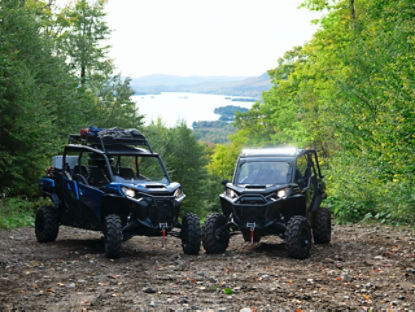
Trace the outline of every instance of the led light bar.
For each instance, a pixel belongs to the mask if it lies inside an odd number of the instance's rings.
[[[245,156],[252,155],[275,155],[288,156],[292,156],[296,155],[299,151],[300,150],[295,147],[275,147],[271,148],[262,148],[254,149],[246,148],[248,149],[243,149],[241,155]]]

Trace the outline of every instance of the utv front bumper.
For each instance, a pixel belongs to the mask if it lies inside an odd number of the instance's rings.
[[[164,229],[168,231],[174,226],[177,221],[178,209],[179,203],[177,205],[173,196],[147,196],[141,201],[132,205],[131,209],[131,213],[128,220],[131,225],[140,225],[157,233]]]
[[[230,220],[231,225],[240,229],[241,230],[249,230],[253,228],[267,232],[277,232],[285,229],[285,223],[291,216],[298,215],[305,215],[305,203],[304,196],[300,194],[294,195],[284,199],[275,199],[269,196],[265,196],[261,194],[244,194],[233,200],[224,194],[220,194],[220,199],[223,212]]]
[[[162,235],[164,229],[167,233],[178,224],[178,218],[180,202],[177,201],[174,196],[157,196],[146,194],[138,200],[128,198],[124,198],[117,196],[117,202],[113,202],[112,205],[117,204],[119,210],[124,217],[123,225],[123,232],[133,235],[140,235],[157,236]],[[123,204],[121,206],[120,202],[121,200]]]

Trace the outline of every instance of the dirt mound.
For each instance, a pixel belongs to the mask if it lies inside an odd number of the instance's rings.
[[[129,310],[170,311],[176,310],[227,311],[272,310],[342,310],[351,309],[366,310],[371,307],[378,309],[415,309],[415,234],[413,230],[380,226],[335,226],[333,230],[332,243],[328,245],[313,245],[310,259],[296,260],[288,258],[282,241],[275,237],[266,237],[252,249],[243,240],[241,235],[232,237],[228,250],[222,255],[206,255],[203,250],[198,256],[183,256],[180,240],[168,236],[166,248],[162,248],[161,238],[136,237],[123,244],[121,258],[117,260],[106,259],[103,254],[104,245],[100,233],[62,227],[55,243],[37,244],[32,227],[10,231],[0,231],[0,310],[99,311]]]

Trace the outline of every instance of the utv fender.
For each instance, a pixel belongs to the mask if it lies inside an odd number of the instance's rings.
[[[297,194],[286,200],[282,200],[280,203],[281,206],[280,211],[288,219],[296,215],[300,215],[305,216],[306,214],[306,201],[304,195],[300,194]]]
[[[222,194],[220,194],[220,198],[221,206],[223,214],[227,217],[231,214],[233,209],[232,202],[226,197]]]
[[[321,195],[319,195],[314,199],[312,207],[311,212],[314,213],[317,211],[320,206],[321,203],[323,199],[323,196]]]
[[[61,201],[56,193],[42,192],[42,196],[45,197],[49,197],[53,203],[54,207],[57,209],[59,208],[62,202]]]
[[[124,225],[126,218],[129,213],[131,209],[130,208],[131,204],[129,200],[126,198],[116,194],[105,194],[107,195],[103,195],[102,200],[101,219],[103,223],[104,221],[106,216],[112,214],[119,215]]]

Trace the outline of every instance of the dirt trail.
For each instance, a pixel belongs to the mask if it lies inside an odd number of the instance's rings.
[[[179,239],[168,237],[167,248],[161,249],[161,238],[135,237],[123,244],[122,258],[114,261],[104,258],[100,233],[79,230],[61,226],[57,242],[42,245],[36,242],[33,228],[27,228],[0,232],[0,311],[32,311],[37,310],[60,311],[209,311],[239,311],[247,307],[257,311],[280,310],[366,310],[372,307],[376,309],[415,310],[415,231],[406,229],[378,226],[336,226],[333,231],[333,239],[330,245],[313,245],[310,258],[302,261],[288,258],[282,241],[274,237],[266,237],[252,250],[240,235],[232,237],[227,253],[220,255],[206,255],[203,250],[198,256],[183,256]]]

